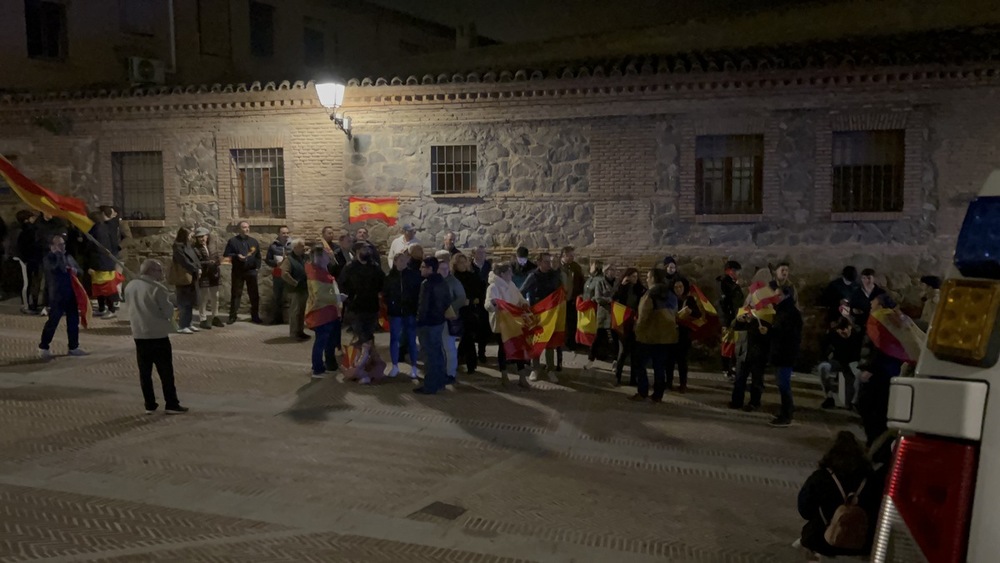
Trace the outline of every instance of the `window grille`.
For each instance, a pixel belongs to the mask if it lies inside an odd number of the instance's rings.
[[[730,135],[726,136],[701,136],[696,139],[696,214],[702,215],[721,214],[762,214],[763,142],[763,135]]]
[[[113,201],[121,217],[128,220],[165,220],[165,207],[162,153],[157,150],[147,152],[112,152]]]
[[[431,147],[431,193],[437,195],[477,193],[477,145],[444,145]]]
[[[898,212],[903,210],[904,134],[902,130],[835,132],[833,136],[833,191],[832,212]]]
[[[283,157],[283,148],[269,148],[267,149],[231,149],[231,157],[238,183],[238,190],[243,217],[260,216],[280,218],[285,216],[285,183]]]

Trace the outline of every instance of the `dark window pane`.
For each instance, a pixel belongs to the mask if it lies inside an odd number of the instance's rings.
[[[325,40],[323,32],[317,29],[305,27],[303,36],[304,58],[305,64],[309,66],[319,66],[325,64]]]
[[[431,146],[431,194],[460,194],[477,192],[477,178],[478,174],[477,151],[476,145],[468,145],[456,146]]]
[[[270,57],[274,55],[274,33],[275,29],[274,22],[275,8],[270,5],[251,0],[249,6],[250,35],[251,51],[254,56],[261,57]]]
[[[226,57],[231,57],[231,28],[230,21],[229,0],[198,0],[198,27],[200,42],[200,53],[207,55]]]
[[[62,3],[37,0],[25,0],[25,19],[28,53],[30,58],[64,59],[67,55],[67,31],[66,8]]]
[[[732,135],[728,136],[701,136],[696,139],[696,185],[695,210],[697,214],[758,214],[762,212],[762,185],[763,135]]]
[[[165,209],[162,153],[157,151],[148,152],[112,152],[112,172],[114,204],[119,210],[120,216],[125,219],[134,220],[165,219]]]
[[[836,212],[897,212],[903,209],[903,174],[905,142],[904,130],[885,130],[881,131],[863,131],[837,132],[833,134],[833,187],[832,210]]]

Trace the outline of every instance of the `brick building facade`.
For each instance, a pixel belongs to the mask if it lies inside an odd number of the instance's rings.
[[[0,97],[0,151],[43,185],[99,203],[116,201],[128,211],[132,193],[122,154],[148,153],[159,168],[142,189],[162,198],[162,216],[132,221],[133,238],[126,247],[130,263],[149,255],[166,255],[177,225],[206,226],[223,238],[244,218],[264,244],[281,223],[306,236],[315,236],[324,224],[346,229],[348,196],[398,196],[401,222],[415,222],[426,245],[438,245],[445,230],[455,230],[461,247],[484,243],[502,255],[519,243],[536,250],[576,245],[578,256],[646,266],[668,254],[678,257],[681,270],[712,293],[724,259],[738,259],[748,269],[788,259],[805,303],[846,264],[878,268],[888,286],[912,301],[917,277],[944,273],[966,205],[1000,160],[1000,113],[995,110],[1000,68],[988,46],[1000,38],[998,30],[958,31],[907,38],[912,49],[894,52],[879,44],[837,50],[831,44],[628,59],[612,64],[568,65],[553,69],[415,76],[351,82],[342,111],[353,119],[351,140],[334,127],[310,83]],[[871,189],[880,182],[882,195],[869,201],[842,191]],[[370,225],[374,238],[384,246],[395,233],[383,225]],[[18,205],[7,192],[2,211],[8,222]]]

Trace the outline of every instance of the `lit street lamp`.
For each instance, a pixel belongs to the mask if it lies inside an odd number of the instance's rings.
[[[342,106],[346,87],[342,84],[336,83],[322,83],[315,86],[320,103],[329,110],[331,110],[330,118],[340,130],[341,130],[347,135],[348,139],[352,139],[351,130],[351,118],[337,113],[337,110]]]

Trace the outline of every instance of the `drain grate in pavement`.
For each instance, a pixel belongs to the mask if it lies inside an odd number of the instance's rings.
[[[467,511],[465,508],[455,505],[439,502],[434,502],[410,515],[411,518],[420,515],[427,515],[448,520],[455,520]]]

